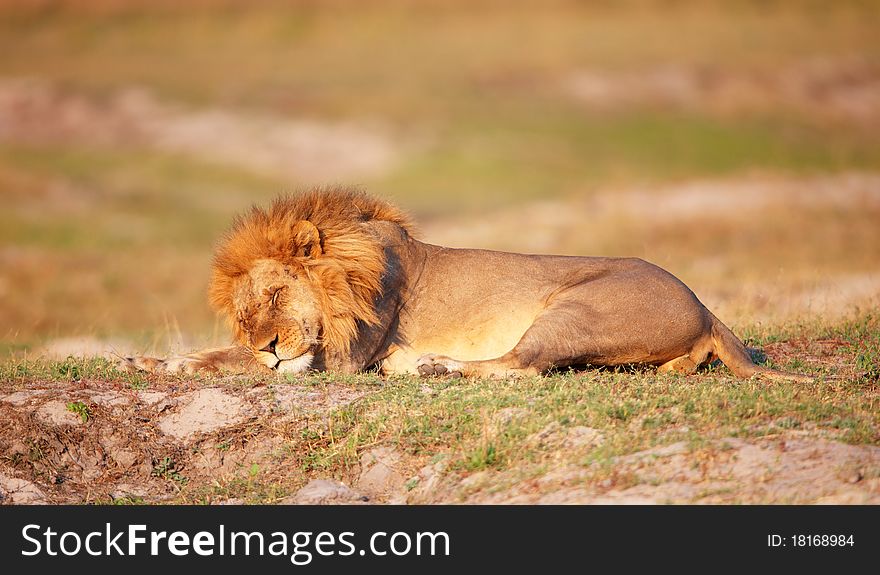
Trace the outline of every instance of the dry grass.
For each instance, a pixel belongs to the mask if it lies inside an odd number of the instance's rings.
[[[14,477],[35,487],[51,502],[137,501],[199,503],[233,500],[255,503],[276,503],[315,478],[333,478],[354,486],[364,471],[363,455],[380,446],[395,454],[395,473],[401,480],[386,492],[369,493],[374,502],[598,502],[602,501],[755,502],[876,501],[880,494],[880,418],[877,367],[880,363],[880,330],[875,316],[864,316],[831,325],[800,326],[789,331],[755,330],[750,342],[762,363],[815,375],[818,380],[809,384],[733,380],[725,368],[715,367],[691,376],[657,376],[652,369],[567,371],[540,378],[493,380],[381,378],[373,374],[345,377],[323,374],[285,378],[179,377],[121,373],[105,360],[19,361],[0,364],[0,448],[0,479]],[[199,393],[210,393],[214,404],[235,406],[210,420],[186,407]],[[196,425],[197,432],[183,437],[168,426]]]

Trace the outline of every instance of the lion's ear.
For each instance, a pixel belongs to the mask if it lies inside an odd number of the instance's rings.
[[[297,257],[316,258],[322,254],[320,239],[320,234],[317,228],[311,222],[304,220],[300,220],[293,226],[293,244],[291,247],[293,254]]]

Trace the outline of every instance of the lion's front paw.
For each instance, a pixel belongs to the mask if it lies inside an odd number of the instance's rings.
[[[142,371],[150,373],[160,373],[165,372],[167,368],[167,364],[165,360],[150,357],[138,356],[132,357],[122,357],[117,362],[117,368],[122,371],[131,372],[135,372]]]
[[[139,356],[133,357],[124,357],[119,360],[117,366],[120,370],[131,372],[141,371],[158,374],[162,373],[183,374],[193,374],[200,370],[210,368],[204,362],[198,359],[187,357],[175,357],[163,360],[155,358]]]
[[[434,376],[442,376],[447,375],[453,377],[462,377],[464,372],[464,367],[462,363],[445,356],[430,354],[425,354],[418,359],[417,364],[418,371],[423,377]]]

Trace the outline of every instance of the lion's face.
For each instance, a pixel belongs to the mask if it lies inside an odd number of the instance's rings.
[[[256,260],[249,273],[241,275],[236,281],[233,294],[233,301],[236,312],[236,337],[240,344],[248,347],[258,361],[267,367],[281,372],[296,373],[303,372],[310,367],[318,344],[321,331],[321,312],[304,268],[296,263],[283,263],[270,259]]]
[[[354,192],[319,192],[278,199],[268,211],[256,208],[236,221],[215,250],[209,294],[212,307],[232,321],[236,341],[251,352],[256,360],[273,370],[297,373],[310,369],[314,356],[321,356],[325,368],[328,360],[347,357],[358,340],[360,327],[380,325],[375,305],[382,291],[382,280],[386,267],[385,252],[375,222],[386,222],[399,228],[402,239],[406,236],[406,218],[390,206]]]

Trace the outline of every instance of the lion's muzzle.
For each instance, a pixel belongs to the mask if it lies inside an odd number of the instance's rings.
[[[296,374],[305,372],[310,368],[314,358],[314,354],[312,352],[308,352],[296,358],[288,360],[280,360],[275,369],[280,373]]]
[[[295,347],[279,343],[279,339],[276,335],[266,346],[258,350],[253,350],[254,358],[268,368],[282,373],[301,373],[309,369],[314,359],[314,349],[317,342],[304,341]]]

